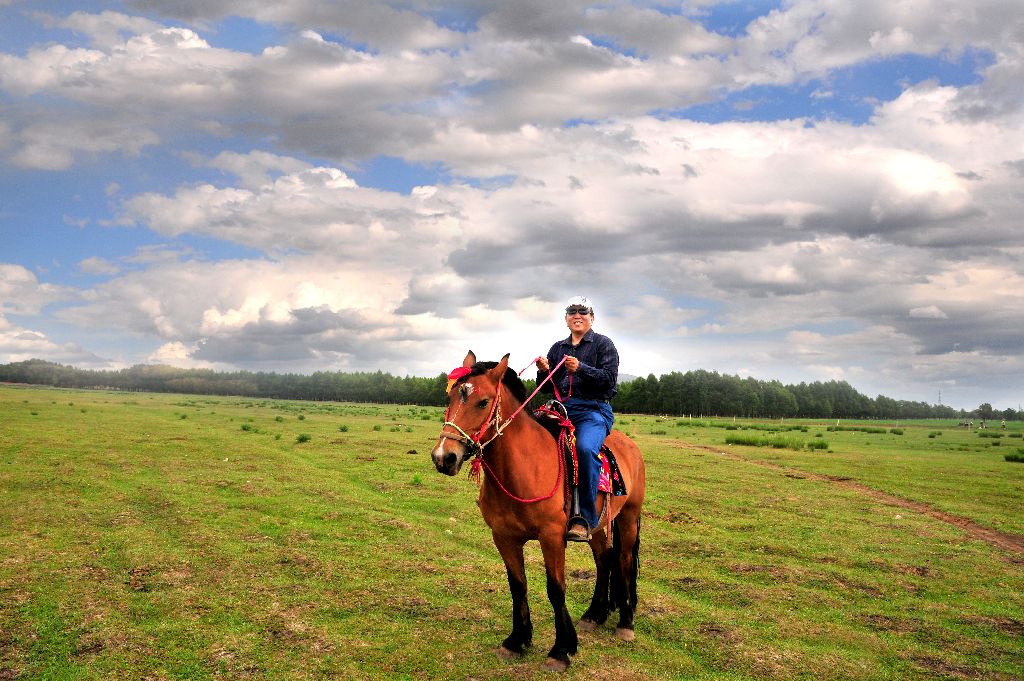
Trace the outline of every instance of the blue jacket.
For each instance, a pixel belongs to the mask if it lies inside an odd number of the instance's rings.
[[[565,355],[577,357],[580,361],[580,365],[573,377],[571,388],[573,398],[589,400],[609,401],[617,392],[617,382],[619,359],[617,351],[611,339],[590,329],[577,346],[573,346],[571,336],[553,344],[547,354],[547,360],[550,367],[555,367]],[[556,384],[563,400],[567,399],[570,389],[569,374],[564,365],[557,369],[551,381],[542,387],[541,392],[552,392],[551,383]],[[549,372],[538,371],[538,384],[545,379]]]

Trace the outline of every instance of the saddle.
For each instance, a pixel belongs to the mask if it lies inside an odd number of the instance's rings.
[[[564,406],[556,400],[551,400],[535,410],[533,414],[536,420],[544,426],[555,438],[566,461],[567,482],[571,490],[578,487],[579,466],[576,448],[575,429],[567,414]],[[613,451],[606,444],[602,444],[599,455],[602,467],[597,491],[619,496],[627,495],[627,491]]]

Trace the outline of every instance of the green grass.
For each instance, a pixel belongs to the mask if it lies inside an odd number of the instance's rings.
[[[725,438],[726,444],[732,444],[756,447],[768,447],[776,449],[791,449],[798,450],[803,448],[804,444],[803,440],[792,438],[777,436],[765,437],[753,435],[730,435]]]
[[[852,478],[875,489],[912,500],[929,503],[941,510],[972,519],[999,530],[1024,535],[1024,517],[1018,512],[1024,495],[1024,479],[1008,467],[1002,454],[991,447],[991,440],[978,438],[974,432],[956,428],[953,422],[940,438],[928,438],[929,434],[936,432],[934,419],[924,423],[900,422],[905,435],[888,434],[886,428],[849,426],[837,430],[830,428],[830,453],[797,450],[750,451],[750,457],[825,475]],[[726,437],[709,434],[704,440],[725,443]],[[1024,430],[1024,424],[1014,423],[1015,429]],[[694,435],[708,432],[694,429]],[[745,449],[739,448],[738,453],[745,454]]]
[[[465,479],[435,474],[428,455],[440,429],[441,409],[56,390],[0,386],[0,678],[62,679],[551,678],[539,669],[554,632],[539,547],[528,545],[527,564],[535,633],[535,648],[520,662],[499,661],[493,652],[508,632],[510,604],[505,572],[476,506],[476,488]],[[829,424],[806,422],[784,432],[805,445],[795,450],[725,444],[727,423],[752,431],[771,430],[769,422],[664,420],[628,415],[648,463],[636,642],[626,645],[613,638],[609,627],[581,636],[581,650],[565,679],[863,679],[1014,678],[1024,677],[1024,580],[1020,560],[931,517],[887,505],[853,489],[802,475],[802,471],[853,478],[871,487],[928,503],[999,529],[1024,534],[1019,508],[1024,488],[1024,471],[972,434],[937,422],[885,424],[905,434],[832,431],[828,452],[806,448]],[[568,607],[577,619],[589,601],[593,577],[589,548],[570,545]]]
[[[831,432],[860,432],[872,434],[885,434],[888,432],[892,432],[895,434],[902,434],[902,431],[898,433],[894,433],[896,429],[889,429],[870,426],[828,426],[827,430]]]

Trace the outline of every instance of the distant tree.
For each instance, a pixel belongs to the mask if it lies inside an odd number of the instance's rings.
[[[661,412],[666,414],[675,415],[685,414],[686,391],[683,373],[673,372],[662,376],[659,382],[659,392]]]
[[[777,381],[773,381],[764,385],[763,396],[764,411],[763,416],[770,418],[779,418],[790,417],[796,414],[798,410],[798,403],[796,398],[790,390]]]

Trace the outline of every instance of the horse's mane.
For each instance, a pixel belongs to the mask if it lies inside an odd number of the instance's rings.
[[[525,404],[527,397],[526,387],[513,369],[507,368],[505,373],[502,379],[502,383],[507,386],[511,393],[521,404]],[[470,377],[484,374],[498,365],[499,362],[489,361],[487,362],[477,362],[471,368]]]

